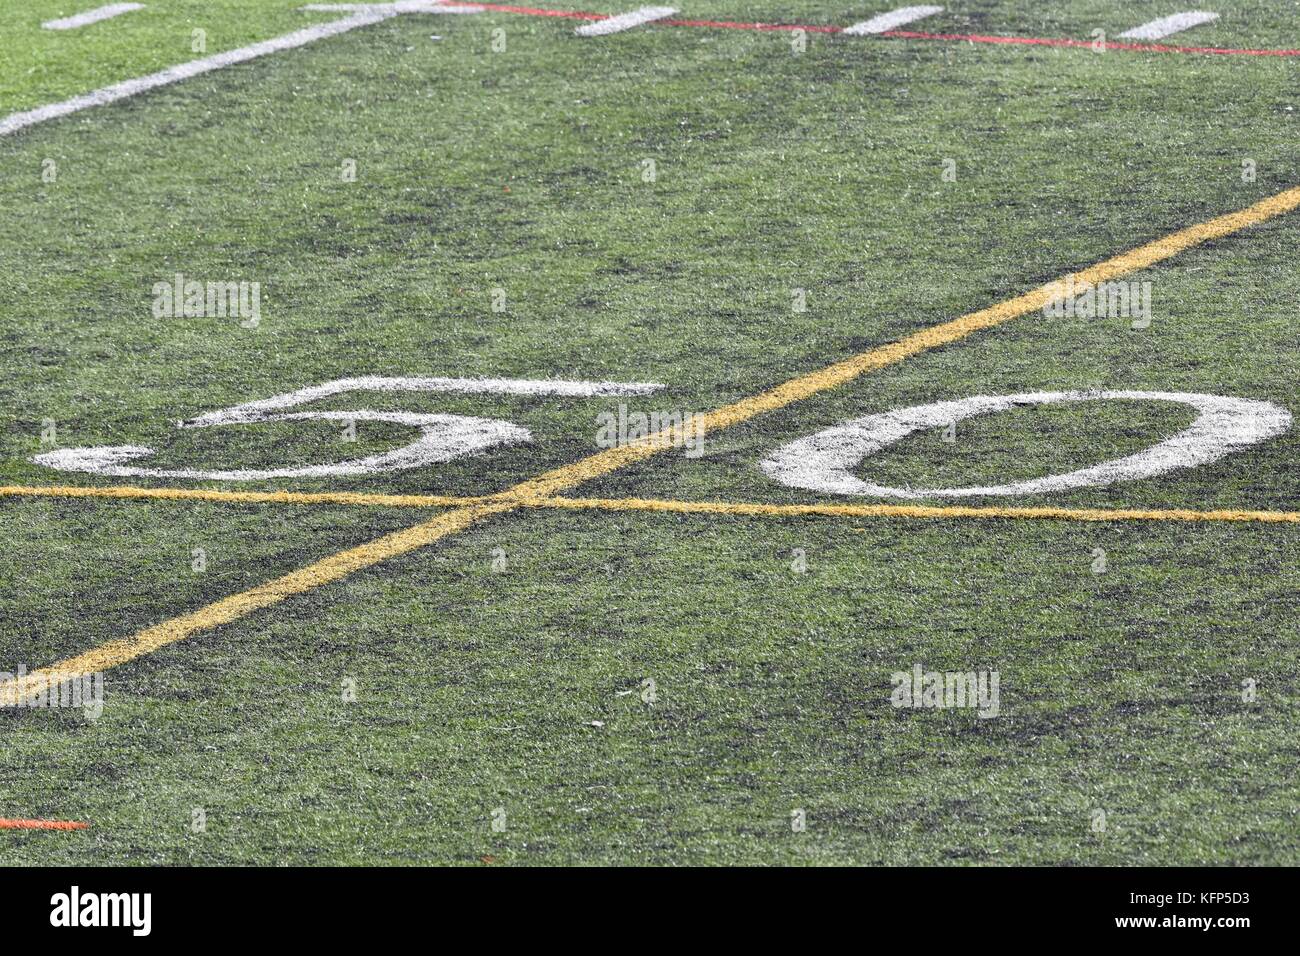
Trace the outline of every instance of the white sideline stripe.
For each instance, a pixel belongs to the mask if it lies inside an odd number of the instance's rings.
[[[1118,35],[1120,39],[1155,40],[1183,31],[1192,27],[1218,19],[1219,14],[1211,12],[1188,11],[1153,20]]]
[[[120,100],[160,87],[269,54],[302,46],[319,40],[382,21],[393,15],[384,11],[359,13],[335,22],[316,25],[268,40],[185,63],[142,77],[131,79],[56,103],[9,115],[0,120],[0,138],[25,128],[86,109]]]
[[[67,30],[76,28],[115,17],[119,15],[141,9],[145,5],[138,3],[114,3],[80,13],[69,17],[42,22],[42,28],[49,30]]]
[[[674,7],[643,7],[630,12],[613,16],[578,27],[574,32],[580,36],[601,36],[624,31],[643,24],[668,17],[678,12]]]
[[[327,4],[323,3],[309,4],[299,7],[301,11],[322,12],[379,12],[391,15],[411,13],[450,14],[465,14],[483,12],[484,7],[472,5],[443,4],[435,0],[399,0],[389,3],[349,3]]]
[[[942,12],[944,8],[940,6],[909,6],[896,9],[855,24],[843,30],[844,35],[869,35],[883,33],[897,28],[911,22]]]

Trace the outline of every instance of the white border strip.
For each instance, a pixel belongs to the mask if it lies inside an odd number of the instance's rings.
[[[1153,20],[1118,35],[1120,39],[1145,40],[1157,40],[1219,18],[1219,14],[1211,12],[1188,11]]]
[[[399,0],[389,3],[315,3],[302,6],[299,10],[313,12],[349,12],[353,13],[374,12],[393,14],[419,13],[424,14],[466,14],[483,12],[484,7],[472,5],[456,5],[443,3],[438,0]]]
[[[313,26],[271,39],[175,66],[146,76],[128,80],[62,101],[0,118],[0,138],[28,127],[86,109],[134,96],[140,93],[273,53],[306,45],[313,42],[385,20],[394,14],[383,10],[359,13],[337,21]]]
[[[896,9],[845,28],[842,32],[848,35],[870,35],[883,33],[920,19],[942,12],[945,9],[941,6],[909,6]]]
[[[634,28],[643,24],[668,17],[678,12],[674,7],[643,7],[630,12],[616,15],[578,27],[574,32],[579,36],[587,37],[608,35]]]
[[[128,12],[143,9],[145,5],[138,3],[113,3],[64,18],[47,21],[41,24],[44,29],[51,30],[70,30],[112,18]]]

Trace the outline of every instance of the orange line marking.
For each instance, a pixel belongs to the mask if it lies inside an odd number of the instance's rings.
[[[0,818],[0,830],[81,830],[90,828],[87,822],[71,821],[23,819],[14,819]]]

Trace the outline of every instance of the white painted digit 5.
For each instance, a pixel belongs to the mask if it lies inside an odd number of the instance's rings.
[[[592,397],[646,395],[664,387],[655,383],[619,383],[553,380],[487,379],[370,376],[341,379],[208,413],[177,424],[179,428],[197,428],[276,421],[309,420],[390,422],[420,428],[420,437],[404,447],[378,455],[331,464],[267,469],[154,469],[124,464],[154,454],[152,449],[139,446],[103,446],[63,449],[34,456],[30,461],[56,469],[120,477],[157,477],[238,481],[296,477],[353,476],[422,467],[486,451],[494,447],[531,441],[531,433],[525,428],[503,420],[458,415],[362,410],[289,412],[285,410],[342,393],[354,391],[396,392],[401,391],[572,397]]]

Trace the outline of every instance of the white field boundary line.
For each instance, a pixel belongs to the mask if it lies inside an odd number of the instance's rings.
[[[138,3],[113,3],[64,18],[47,21],[41,24],[43,29],[52,30],[71,30],[115,17],[130,12],[143,9],[145,5]]]
[[[872,35],[894,30],[909,23],[943,12],[944,7],[923,5],[903,7],[871,18],[871,19],[853,24],[842,31],[845,35]]]
[[[7,136],[26,128],[87,109],[131,97],[141,93],[270,54],[299,47],[388,19],[397,14],[386,10],[359,12],[340,20],[312,26],[281,36],[178,65],[149,75],[124,81],[55,103],[0,118],[0,137]]]
[[[647,6],[630,12],[613,16],[577,27],[574,31],[576,35],[584,37],[602,36],[628,30],[644,24],[669,17],[678,12],[676,8]]]
[[[1195,11],[1186,11],[1150,21],[1118,35],[1119,39],[1150,41],[1158,40],[1171,35],[1220,18],[1218,13]]]
[[[392,15],[413,13],[422,14],[467,14],[483,12],[483,8],[479,6],[442,3],[438,0],[398,0],[388,3],[317,3],[305,5],[297,9],[310,12],[349,12],[353,13],[372,12],[380,12]]]

